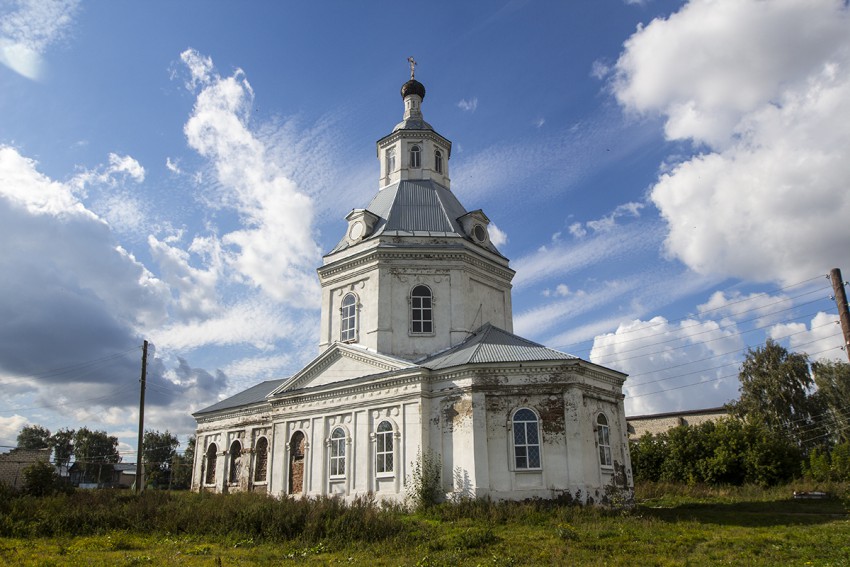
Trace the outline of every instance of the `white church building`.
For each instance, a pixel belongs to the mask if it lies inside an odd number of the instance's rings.
[[[367,207],[350,211],[344,235],[318,268],[322,296],[319,355],[291,377],[266,381],[193,414],[198,423],[192,489],[216,492],[258,491],[277,496],[309,497],[334,494],[347,499],[370,493],[379,499],[405,499],[405,485],[420,454],[439,458],[445,495],[512,499],[570,497],[600,502],[608,485],[631,490],[632,480],[623,398],[625,374],[546,347],[513,334],[511,281],[515,273],[489,238],[487,216],[479,209],[467,211],[452,191],[450,181],[451,143],[422,118],[425,87],[414,78],[411,64],[411,79],[400,88],[405,108],[402,121],[376,143],[380,169],[378,191]]]

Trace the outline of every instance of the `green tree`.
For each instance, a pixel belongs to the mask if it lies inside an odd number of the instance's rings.
[[[850,363],[834,361],[812,363],[812,372],[817,389],[813,397],[817,400],[825,415],[825,424],[828,434],[829,440],[835,443],[850,441],[850,413],[847,409],[850,398]]]
[[[54,463],[59,467],[67,467],[70,463],[71,458],[74,453],[74,447],[73,443],[76,431],[74,429],[62,428],[52,435],[49,440],[50,446],[53,452]]]
[[[84,427],[76,431],[73,444],[74,448],[75,462],[80,464],[83,473],[83,477],[86,482],[95,482],[100,483],[107,482],[111,479],[113,470],[112,465],[121,461],[118,451],[118,439],[114,436],[110,436],[104,431],[93,431]]]
[[[186,489],[191,488],[192,474],[194,459],[196,438],[194,434],[188,438],[187,447],[183,455],[178,454],[174,456],[172,467],[173,472],[172,487],[177,488]]]
[[[162,432],[151,430],[146,430],[143,439],[143,453],[145,468],[146,483],[157,485],[169,485],[173,463],[179,443],[177,437],[168,431]]]
[[[67,488],[60,478],[54,466],[47,462],[43,461],[37,461],[23,471],[24,480],[23,487],[24,493],[35,496],[48,496],[60,492],[64,492]]]
[[[46,428],[39,425],[27,425],[22,428],[17,437],[17,447],[27,449],[45,449],[51,447],[49,442],[51,435],[50,431]]]
[[[814,383],[809,370],[808,357],[804,354],[792,353],[769,338],[765,345],[748,351],[739,374],[740,386],[740,399],[727,405],[731,414],[746,421],[763,423],[769,430],[778,432],[792,440],[804,449],[810,446],[810,441],[818,437],[820,424],[817,420],[819,415],[816,402],[812,400],[809,394]]]

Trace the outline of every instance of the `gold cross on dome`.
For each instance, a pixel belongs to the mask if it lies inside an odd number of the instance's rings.
[[[414,78],[416,62],[412,56],[411,56],[406,60],[408,60],[410,67],[410,77],[412,81]]]

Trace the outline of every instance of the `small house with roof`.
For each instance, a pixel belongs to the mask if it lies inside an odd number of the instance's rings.
[[[499,499],[551,498],[566,495],[599,501],[608,485],[631,490],[632,480],[623,398],[624,374],[519,337],[512,332],[511,281],[515,273],[489,237],[489,218],[480,210],[467,211],[450,188],[451,143],[423,119],[421,107],[426,87],[412,78],[402,86],[403,120],[376,143],[380,169],[377,193],[366,207],[350,211],[342,239],[325,257],[318,273],[322,293],[319,355],[294,375],[261,383],[193,414],[198,424],[193,490],[214,492],[259,491],[278,496],[338,496],[348,499],[369,493],[380,499],[402,500],[414,465],[423,455],[432,455],[441,462],[444,494]]]

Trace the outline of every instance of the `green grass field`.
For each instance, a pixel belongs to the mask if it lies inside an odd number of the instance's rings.
[[[836,496],[827,500],[793,500],[793,486],[770,489],[689,487],[653,485],[638,488],[638,505],[629,512],[537,502],[496,504],[478,501],[440,506],[415,514],[365,503],[350,508],[333,501],[298,503],[242,495],[218,496],[187,494],[149,493],[140,500],[127,494],[87,494],[36,500],[17,498],[0,506],[0,565],[293,565],[300,564],[425,565],[850,565],[850,523],[847,486],[829,487]]]

